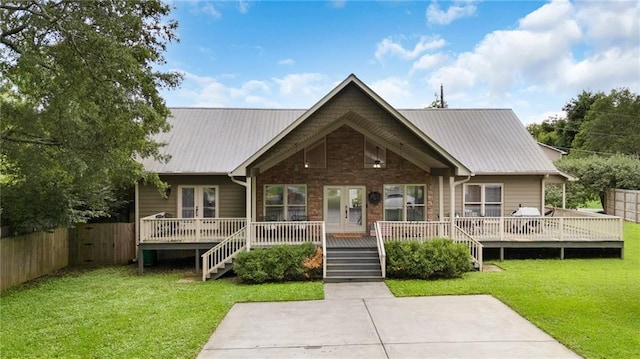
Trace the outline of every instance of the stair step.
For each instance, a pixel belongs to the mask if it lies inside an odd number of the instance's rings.
[[[381,276],[359,277],[345,277],[335,276],[333,277],[328,277],[324,279],[325,284],[326,283],[332,283],[353,282],[380,282],[384,280]]]
[[[355,257],[357,258],[349,257],[345,257],[333,258],[327,257],[327,264],[347,264],[351,263],[368,264],[380,264],[380,259],[377,257],[367,258],[369,257]]]
[[[377,269],[378,270],[354,269],[337,270],[333,269],[331,270],[327,269],[326,273],[328,278],[329,277],[381,277],[381,270]]]
[[[347,263],[331,264],[327,263],[327,270],[375,270],[380,271],[381,267],[379,263]]]
[[[346,251],[337,251],[333,252],[327,252],[326,256],[328,257],[326,258],[334,257],[332,258],[341,257],[378,257],[378,252],[366,252]]]

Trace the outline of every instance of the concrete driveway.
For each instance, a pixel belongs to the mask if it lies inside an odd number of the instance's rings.
[[[580,358],[578,356],[493,297],[485,295],[395,298],[383,283],[341,283],[325,285],[325,300],[292,302],[240,303],[234,305],[202,350],[198,358],[461,358]]]

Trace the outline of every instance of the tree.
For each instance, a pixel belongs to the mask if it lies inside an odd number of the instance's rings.
[[[106,0],[99,1],[31,0],[0,3],[0,107],[1,125],[0,179],[3,225],[11,225],[16,232],[70,225],[105,214],[111,203],[117,201],[117,192],[143,178],[159,184],[157,175],[146,174],[136,158],[151,156],[160,160],[159,144],[152,139],[152,135],[169,129],[167,122],[169,111],[159,93],[159,88],[173,88],[179,84],[180,76],[175,73],[158,71],[155,67],[164,63],[163,53],[168,43],[175,40],[176,22],[167,18],[171,9],[159,0]]]
[[[600,97],[591,105],[585,116],[585,120],[582,124],[573,144],[575,148],[584,152],[617,153],[632,155],[640,158],[640,96],[631,92],[627,89],[614,90],[608,95]]]
[[[595,198],[599,198],[604,207],[604,195],[607,189],[611,188],[630,189],[635,190],[640,188],[640,159],[623,155],[618,155],[607,157],[595,155],[584,157],[567,157],[555,162],[557,168],[578,178],[577,182],[569,183],[567,187],[568,207],[575,207]]]

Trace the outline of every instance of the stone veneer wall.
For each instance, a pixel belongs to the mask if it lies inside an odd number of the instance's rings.
[[[265,184],[307,184],[307,211],[309,220],[323,220],[323,191],[325,185],[366,185],[366,194],[375,191],[382,193],[384,184],[426,184],[426,215],[430,221],[433,217],[433,198],[432,183],[430,174],[388,150],[386,154],[387,167],[379,169],[369,168],[364,168],[364,135],[345,125],[328,135],[326,139],[327,149],[327,168],[304,168],[304,151],[302,150],[257,176],[256,187],[256,200],[258,221],[263,217],[263,192]],[[383,219],[383,201],[375,205],[367,202],[367,225]]]

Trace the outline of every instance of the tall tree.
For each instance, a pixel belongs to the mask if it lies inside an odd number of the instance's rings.
[[[598,98],[590,107],[585,116],[585,120],[582,124],[573,144],[576,149],[589,152],[614,153],[620,153],[640,157],[640,95],[632,93],[627,88],[617,90],[613,89],[609,95]]]
[[[176,22],[167,18],[171,8],[158,0],[105,0],[97,1],[33,0],[0,3],[0,137],[2,141],[0,160],[0,178],[3,225],[11,225],[17,231],[23,231],[69,225],[102,215],[116,198],[115,192],[145,176],[158,183],[158,176],[146,175],[135,158],[152,156],[160,159],[159,144],[152,139],[153,134],[168,130],[167,118],[169,111],[159,93],[159,88],[173,88],[179,84],[180,76],[176,73],[157,71],[157,66],[164,63],[163,53],[168,43],[175,40]]]

